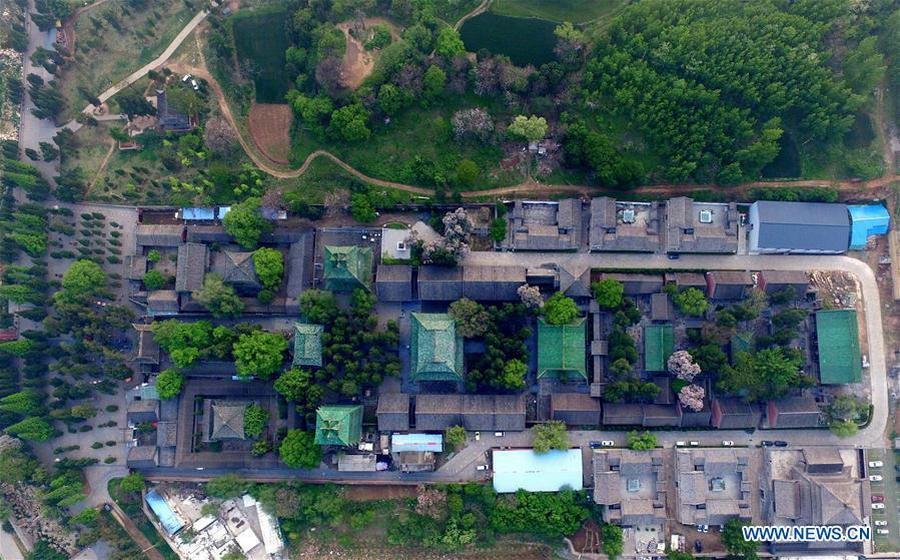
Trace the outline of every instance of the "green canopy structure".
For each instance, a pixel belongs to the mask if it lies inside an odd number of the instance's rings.
[[[586,359],[586,327],[585,318],[581,317],[566,325],[550,325],[542,319],[538,319],[538,378],[548,375],[578,375],[587,380]]]
[[[462,338],[456,333],[454,320],[447,314],[412,313],[411,327],[411,379],[415,381],[463,381],[464,366],[463,347]]]
[[[816,313],[816,327],[817,331],[820,379],[822,384],[844,384],[857,382],[861,381],[861,357],[857,315],[855,310],[844,309],[842,310],[821,310]]]
[[[672,325],[668,324],[660,325],[648,325],[644,327],[644,370],[650,372],[663,372],[667,371],[667,363],[669,356],[674,352],[674,333]]]
[[[361,439],[363,411],[363,405],[325,405],[318,408],[316,414],[316,420],[315,443],[321,445],[346,446],[355,446]]]
[[[322,336],[324,329],[322,325],[303,323],[295,323],[294,327],[293,352],[293,357],[292,364],[295,366],[310,366],[321,367],[323,364],[322,353]]]
[[[343,246],[324,246],[324,276],[326,289],[335,292],[351,292],[358,288],[371,292],[372,286],[373,262],[373,252],[371,247]]]

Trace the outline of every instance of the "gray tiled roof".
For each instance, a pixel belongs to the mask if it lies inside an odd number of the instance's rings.
[[[849,213],[845,205],[822,203],[758,201],[754,203],[758,213],[759,225],[759,236],[758,245],[760,249],[770,248],[778,249],[845,251],[849,246],[850,226]]]
[[[378,265],[376,272],[376,281],[375,288],[377,297],[379,301],[395,302],[410,301],[412,298],[412,267],[407,265]]]
[[[209,262],[209,253],[208,248],[205,244],[191,243],[187,243],[178,247],[178,252],[176,272],[176,292],[195,292],[202,288],[204,278]]]
[[[140,224],[136,227],[135,234],[136,243],[138,246],[159,247],[176,247],[182,244],[182,234],[184,230],[184,226],[180,225]]]

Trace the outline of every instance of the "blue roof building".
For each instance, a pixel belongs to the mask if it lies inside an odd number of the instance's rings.
[[[206,208],[198,207],[190,207],[188,208],[182,208],[182,219],[186,221],[213,221],[216,216],[216,209],[211,207]]]
[[[442,434],[411,433],[409,434],[393,434],[391,440],[391,449],[393,453],[410,452],[422,452],[429,451],[437,453],[442,452]]]
[[[848,206],[851,223],[851,230],[850,249],[860,249],[865,247],[869,236],[878,235],[883,235],[888,232],[890,221],[890,215],[887,209],[881,205],[860,205],[858,206]]]
[[[531,449],[493,450],[493,486],[497,493],[511,493],[523,489],[530,492],[557,492],[567,487],[577,491],[583,489],[583,471],[582,452],[580,447],[566,450],[552,450],[543,454],[537,454]]]
[[[184,523],[175,513],[163,497],[161,497],[154,488],[146,494],[146,502],[159,519],[160,523],[169,535],[173,535],[183,527]]]

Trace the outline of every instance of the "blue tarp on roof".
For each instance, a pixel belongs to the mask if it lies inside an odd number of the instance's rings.
[[[862,205],[858,206],[848,206],[851,220],[851,232],[850,249],[860,249],[865,247],[868,237],[874,235],[881,235],[886,234],[889,228],[890,220],[890,214],[884,206],[880,205]]]
[[[189,221],[211,221],[215,219],[215,208],[203,208],[196,207],[192,208],[182,208],[182,219]]]
[[[165,500],[153,489],[147,493],[146,498],[147,503],[158,518],[161,524],[169,535],[173,535],[185,525],[177,516]]]
[[[493,450],[493,485],[496,492],[501,493],[515,492],[520,489],[532,492],[555,492],[567,487],[578,490],[583,488],[583,473],[582,452],[580,448],[565,450],[553,450],[543,454],[537,454],[530,449]]]
[[[414,452],[425,451],[442,452],[442,435],[438,434],[412,433],[410,434],[393,434],[391,441],[391,450],[396,453],[409,451]]]

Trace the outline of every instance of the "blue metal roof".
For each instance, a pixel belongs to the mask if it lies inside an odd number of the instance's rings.
[[[210,221],[215,219],[215,209],[210,207],[208,208],[195,207],[193,208],[182,208],[182,219],[189,221]]]
[[[218,208],[218,219],[222,219],[230,212],[231,208],[230,206],[224,206]]]
[[[442,452],[442,435],[438,434],[412,433],[410,434],[393,434],[391,441],[391,449],[394,453],[411,451],[413,452],[422,451]]]
[[[583,473],[582,452],[580,448],[566,450],[552,450],[543,454],[537,454],[530,449],[493,450],[493,485],[496,492],[501,493],[515,492],[520,489],[532,492],[555,492],[567,487],[578,490],[583,488]]]
[[[153,489],[146,494],[146,502],[159,519],[160,523],[169,535],[173,535],[185,525],[177,516],[165,500]]]
[[[859,249],[865,247],[868,237],[874,235],[881,235],[886,234],[889,228],[890,220],[890,214],[884,206],[880,205],[861,205],[857,206],[848,206],[851,222],[851,232],[850,249]]]

